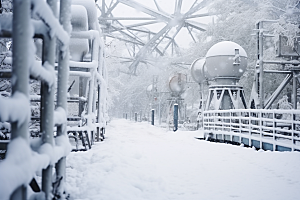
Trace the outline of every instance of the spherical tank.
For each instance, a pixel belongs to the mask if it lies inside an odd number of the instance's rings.
[[[209,75],[216,78],[219,77],[229,77],[238,78],[238,79],[242,76],[246,69],[247,65],[247,55],[244,49],[239,45],[233,42],[229,41],[223,41],[212,46],[208,51],[206,55],[206,64],[207,70]]]
[[[178,73],[179,74],[175,75],[169,79],[169,88],[172,93],[181,94],[185,91],[186,84],[187,78],[186,74]]]
[[[205,58],[198,58],[200,59],[196,59],[191,65],[191,75],[194,81],[198,83],[201,83],[206,80],[211,78],[212,77],[208,74],[206,66],[206,62]]]

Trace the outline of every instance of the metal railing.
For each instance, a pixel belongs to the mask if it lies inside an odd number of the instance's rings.
[[[226,140],[239,143],[245,143],[249,146],[254,146],[257,148],[264,148],[264,146],[270,146],[266,149],[273,150],[278,150],[283,149],[293,151],[300,150],[300,110],[282,110],[274,109],[276,110],[258,109],[234,109],[230,110],[220,110],[204,111],[203,126],[207,138],[211,132],[215,140]]]
[[[97,28],[84,32],[71,34],[71,0],[60,0],[59,21],[56,17],[58,1],[54,0],[41,1],[37,0],[13,0],[14,15],[9,19],[13,21],[0,28],[0,37],[12,37],[13,45],[12,60],[6,59],[12,63],[12,71],[6,73],[11,76],[12,92],[11,97],[0,97],[0,122],[11,123],[11,137],[7,146],[6,158],[0,162],[0,199],[27,199],[27,184],[31,186],[36,193],[41,191],[34,177],[36,172],[42,171],[41,190],[45,195],[45,199],[60,198],[64,199],[65,193],[64,183],[66,179],[66,157],[71,150],[71,147],[67,133],[69,129],[77,128],[88,132],[97,131],[101,128],[105,128],[106,96],[106,70],[104,60],[104,45],[100,37],[100,32]],[[68,116],[67,102],[68,82],[69,75],[74,75],[88,77],[86,95],[87,109],[84,115],[88,125],[81,127],[67,126]],[[69,46],[70,36],[90,40],[91,50],[91,62],[69,62]],[[39,117],[41,138],[29,139],[30,102],[33,98],[40,103],[41,111]],[[42,61],[36,61],[35,57],[33,37],[43,39],[43,50]],[[41,95],[29,95],[29,81],[31,77],[41,82]],[[89,72],[75,72],[68,69],[73,66],[80,68],[88,68]],[[56,175],[54,179],[52,173],[55,165]],[[52,128],[56,127],[56,134]],[[57,88],[54,87],[57,80]],[[96,105],[98,96],[98,107]],[[39,193],[33,195],[44,195]],[[30,18],[35,15],[35,19]],[[91,0],[89,2],[95,3]]]

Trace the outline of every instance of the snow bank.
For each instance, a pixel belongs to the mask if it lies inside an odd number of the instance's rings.
[[[300,154],[296,152],[283,152],[255,151],[254,149],[226,144],[214,143],[195,139],[200,133],[196,131],[182,131],[172,132],[144,123],[139,123],[122,120],[113,120],[107,127],[106,138],[105,142],[95,144],[92,149],[86,152],[71,153],[67,158],[67,174],[68,180],[66,184],[68,191],[73,199],[111,199],[126,200],[130,199],[147,200],[165,200],[169,199],[176,200],[196,200],[200,199],[219,200],[241,199],[245,200],[262,199],[269,199],[280,200],[284,199],[299,200],[300,173],[298,169],[300,162]]]

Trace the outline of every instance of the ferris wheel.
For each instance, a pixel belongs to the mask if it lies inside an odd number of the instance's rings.
[[[171,55],[180,53],[180,45],[178,45],[178,38],[184,38],[185,41],[196,42],[196,34],[207,29],[207,25],[199,20],[209,17],[211,14],[206,11],[205,8],[209,1],[207,0],[171,0],[167,1],[157,0],[142,0],[138,1],[130,0],[98,0],[97,5],[100,12],[99,22],[103,31],[104,37],[114,38],[123,41],[127,44],[127,48],[129,56],[126,61],[129,65],[129,73],[135,75],[139,63],[148,61],[146,59],[149,54],[157,56]],[[183,37],[179,35],[183,32],[185,32],[185,36]],[[165,3],[170,2],[169,5]]]

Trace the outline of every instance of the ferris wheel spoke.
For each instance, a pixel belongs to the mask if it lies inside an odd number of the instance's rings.
[[[136,9],[147,14],[163,21],[167,21],[167,22],[171,20],[172,18],[168,15],[159,11],[155,11],[135,1],[131,0],[117,0],[120,2],[128,6]]]
[[[203,1],[197,4],[193,5],[189,11],[184,14],[185,17],[187,17],[198,11],[206,5],[210,0],[203,0]]]
[[[106,17],[110,15],[115,7],[120,3],[118,1],[112,5],[111,4],[104,16]]]
[[[183,22],[180,26],[179,24],[179,28],[178,26],[176,31],[177,32],[175,32],[170,40],[163,50],[163,55],[165,52],[172,43],[177,35],[180,31],[184,25]]]
[[[186,28],[188,31],[191,37],[196,44],[196,41],[192,33],[192,31],[188,25]]]
[[[158,11],[163,12],[163,11],[159,5],[158,4],[156,0],[153,0],[155,4]]]
[[[179,14],[181,11],[182,4],[182,0],[176,0],[175,10],[175,14]]]
[[[185,20],[186,25],[187,25],[198,30],[202,31],[206,31],[207,27],[207,25],[202,23],[197,22],[190,20]]]

